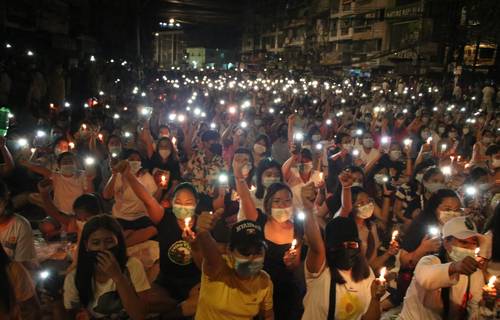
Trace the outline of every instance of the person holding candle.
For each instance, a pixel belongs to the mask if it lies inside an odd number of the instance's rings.
[[[158,231],[158,238],[160,249],[160,272],[146,298],[151,312],[156,312],[175,317],[192,316],[195,310],[200,279],[200,260],[193,247],[193,237],[195,233],[196,216],[195,212],[198,204],[199,198],[195,188],[189,183],[181,183],[174,188],[171,208],[163,208],[158,202],[145,188],[131,171],[127,162],[122,162],[119,166],[122,175],[138,198],[144,203],[148,214]],[[172,300],[177,301],[176,308],[172,310]]]
[[[246,219],[254,221],[262,228],[268,248],[263,268],[270,274],[274,287],[274,313],[276,319],[299,319],[302,312],[300,302],[304,292],[305,285],[301,281],[300,272],[303,230],[301,221],[295,217],[292,202],[293,195],[289,187],[282,183],[274,183],[269,186],[264,197],[264,212],[256,208],[242,172],[245,162],[234,160],[233,161],[233,171],[236,181],[237,191],[241,199],[241,208],[240,219]],[[291,250],[291,244],[295,238],[297,242],[295,248]]]
[[[400,318],[401,320],[424,319],[477,319],[479,302],[482,298],[482,288],[484,284],[483,275],[475,258],[475,249],[478,245],[478,239],[479,235],[473,222],[465,217],[456,217],[445,223],[442,232],[442,238],[443,242],[438,256],[428,255],[421,258],[416,266],[413,278],[406,294]]]
[[[356,225],[352,219],[341,217],[335,218],[328,223],[325,229],[325,236],[324,241],[314,212],[315,189],[313,185],[307,185],[303,190],[302,195],[306,213],[305,224],[305,232],[309,246],[305,263],[305,274],[307,286],[307,291],[304,301],[304,314],[301,320],[353,319],[357,320],[362,319],[366,320],[379,319],[381,315],[380,300],[386,289],[375,277],[365,257],[361,252],[361,244]]]

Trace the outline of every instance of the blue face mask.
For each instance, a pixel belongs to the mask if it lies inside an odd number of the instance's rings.
[[[262,269],[264,265],[264,257],[259,258],[252,260],[234,257],[235,263],[235,269],[237,274],[243,277],[248,277],[253,276],[259,273]]]
[[[174,204],[172,210],[177,219],[182,220],[194,216],[195,212],[195,206],[186,206]]]

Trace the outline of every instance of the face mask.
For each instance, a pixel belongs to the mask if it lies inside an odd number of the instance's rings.
[[[436,183],[428,182],[424,182],[423,184],[426,189],[431,193],[434,193],[441,189],[442,189],[445,187],[444,184],[438,182]]]
[[[465,135],[469,133],[469,128],[463,128],[463,134]]]
[[[438,130],[439,134],[443,134],[445,132],[445,128],[443,127],[439,127]]]
[[[384,174],[375,174],[374,177],[375,182],[380,185],[385,183],[384,179],[388,177]]]
[[[360,182],[354,182],[352,185],[352,187],[363,187],[363,184]]]
[[[322,123],[320,122],[322,121],[315,121],[315,125],[318,127],[320,127]]]
[[[129,160],[130,168],[132,169],[130,169],[133,174],[136,174],[141,168],[141,161],[133,161]]]
[[[244,177],[248,177],[249,174],[252,168],[251,165],[247,164],[245,164],[242,168],[242,173]]]
[[[237,274],[243,277],[248,277],[253,276],[259,273],[262,269],[264,265],[264,257],[259,258],[252,260],[234,257],[234,267]]]
[[[76,171],[76,167],[73,163],[73,165],[61,165],[60,170],[61,174],[66,175],[73,175]]]
[[[260,155],[261,154],[265,153],[267,149],[266,147],[259,144],[254,144],[253,149],[255,153]]]
[[[222,145],[217,143],[214,143],[210,145],[209,150],[212,154],[220,156],[222,155]]]
[[[110,146],[109,149],[110,154],[114,154],[118,155],[120,154],[122,149],[121,146]]]
[[[370,218],[373,214],[374,208],[374,204],[371,202],[367,204],[358,208],[357,209],[357,217],[361,219],[366,219]]]
[[[495,169],[500,167],[500,160],[499,158],[495,158],[491,161],[493,162],[491,163],[493,168],[495,168]]]
[[[311,163],[304,163],[300,166],[299,167],[299,171],[300,171],[307,174],[307,173],[311,172],[312,168],[313,168],[313,164]]]
[[[286,208],[272,208],[271,211],[271,215],[277,222],[282,223],[287,221],[290,220],[293,214],[293,207],[290,207]]]
[[[457,134],[456,132],[450,132],[449,135],[450,138],[455,139],[456,139],[458,135]]]
[[[357,136],[357,130],[351,130],[350,133],[351,137],[353,137],[353,138]]]
[[[260,119],[256,119],[255,118],[254,123],[256,126],[260,126],[262,122],[262,120]]]
[[[392,150],[389,155],[391,160],[394,161],[398,160],[401,156],[401,151],[399,150]]]
[[[427,140],[430,136],[430,133],[426,131],[423,131],[421,134],[421,136],[423,140]]]
[[[487,137],[483,137],[482,140],[483,144],[488,145],[491,143],[492,139],[493,138]]]
[[[466,257],[470,257],[474,258],[475,256],[475,250],[473,249],[469,249],[456,246],[452,246],[451,252],[449,252],[449,255],[450,259],[456,262],[465,259]]]
[[[160,149],[159,152],[160,157],[165,160],[166,159],[168,158],[171,153],[172,152],[168,149]]]
[[[363,146],[367,148],[372,148],[374,144],[374,143],[373,139],[369,138],[365,138],[364,140],[363,138]]]
[[[458,217],[462,216],[462,212],[458,211],[439,211],[439,219],[441,223],[443,225],[450,220],[456,217]]]
[[[320,135],[312,135],[312,139],[315,143],[316,142],[320,141],[321,137]]]
[[[268,187],[274,183],[276,183],[280,182],[280,178],[278,177],[266,177],[262,178],[262,185],[266,188],[270,188]]]
[[[360,248],[356,249],[341,249],[330,252],[327,252],[327,258],[328,266],[342,270],[348,270],[352,268],[357,261],[360,253]]]
[[[195,212],[195,207],[193,206],[185,206],[181,205],[173,204],[172,210],[177,219],[182,220],[194,216]]]
[[[350,143],[346,143],[348,144],[342,144],[342,148],[347,150],[349,152],[353,149],[353,145]]]

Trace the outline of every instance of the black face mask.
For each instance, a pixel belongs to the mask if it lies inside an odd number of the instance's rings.
[[[331,267],[343,270],[347,270],[352,268],[357,261],[360,253],[360,248],[356,249],[342,249],[334,250],[327,252],[327,260],[329,267]]]
[[[209,150],[212,154],[220,156],[222,155],[222,145],[218,143],[214,143],[210,145]]]
[[[97,264],[98,260],[97,261],[97,256],[100,251],[87,251],[87,255],[89,260],[95,265]],[[107,250],[111,252],[117,261],[119,261],[120,250],[118,245],[108,249]]]

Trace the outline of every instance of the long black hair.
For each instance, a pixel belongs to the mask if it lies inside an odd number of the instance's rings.
[[[371,257],[375,249],[375,240],[373,235],[371,231],[372,231],[372,219],[365,219],[364,222],[368,230],[368,234],[366,254],[365,254],[367,258]],[[368,194],[368,193],[364,188],[355,186],[357,187],[351,187],[352,201],[352,211],[350,215],[353,219],[356,217],[356,213],[354,208],[354,204],[358,197],[361,193],[365,193]]]
[[[293,198],[293,194],[289,186],[285,184],[280,182],[281,183],[274,183],[268,188],[264,198],[264,212],[270,215],[272,206],[271,201],[272,197],[279,191],[283,190],[287,190]]]
[[[459,199],[458,195],[454,190],[448,189],[441,189],[436,192],[432,194],[422,211],[419,215],[417,219],[422,222],[434,224],[439,224],[437,213],[437,209],[442,202],[446,198],[455,198]]]
[[[281,165],[276,161],[271,158],[266,158],[262,159],[257,168],[256,173],[256,190],[255,194],[256,198],[261,199],[264,197],[265,188],[262,183],[262,175],[264,171],[271,168],[275,168],[278,170],[280,177],[280,181],[283,182],[283,177],[281,169]]]
[[[87,307],[93,298],[93,282],[95,278],[94,274],[95,270],[95,262],[94,255],[87,250],[87,243],[91,234],[100,229],[108,230],[114,234],[118,241],[116,250],[114,251],[115,257],[122,271],[124,271],[128,260],[125,241],[120,224],[111,216],[102,214],[95,216],[88,220],[83,229],[78,249],[78,257],[75,278],[75,286],[78,291],[79,298],[82,305]]]
[[[15,302],[15,297],[13,288],[8,275],[7,271],[10,265],[11,261],[9,257],[5,251],[2,245],[0,243],[0,293],[1,291],[0,298],[0,312],[4,312],[7,314],[9,314],[13,307]]]

